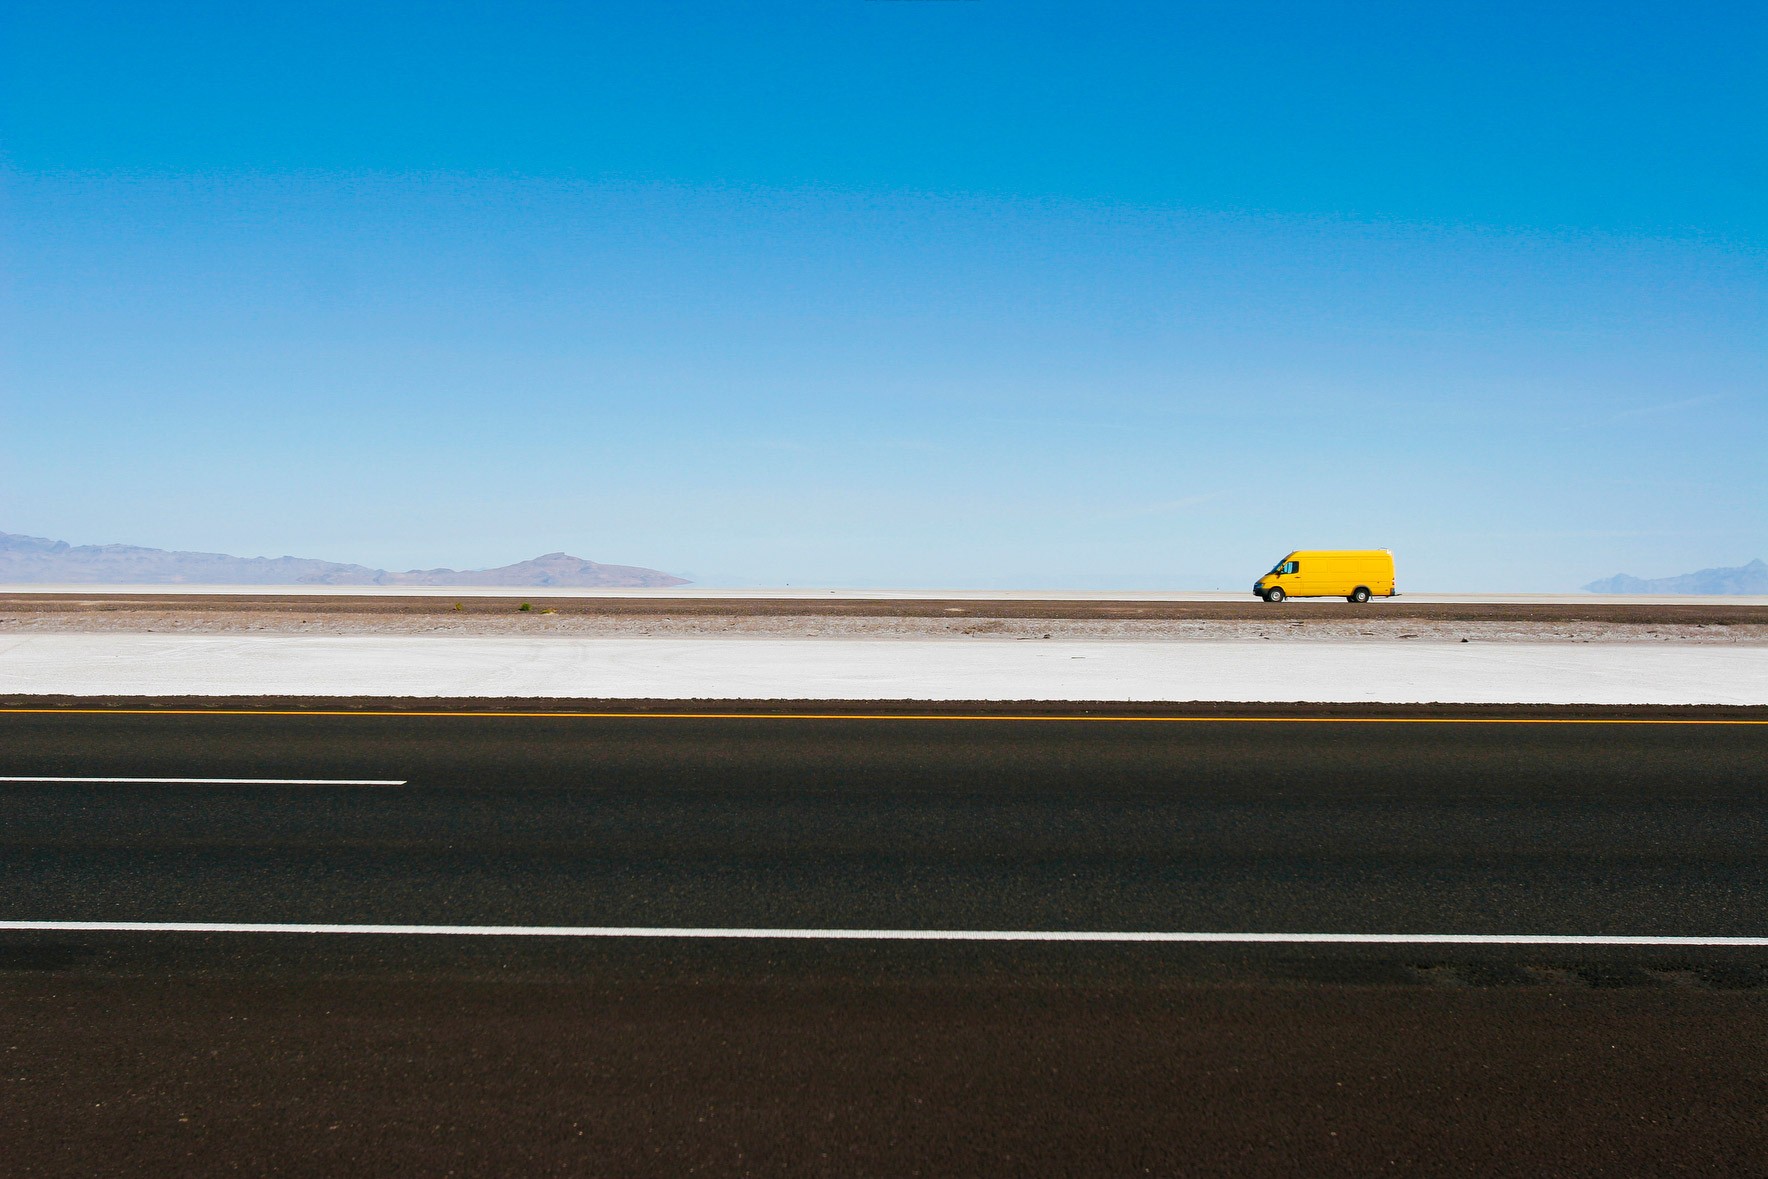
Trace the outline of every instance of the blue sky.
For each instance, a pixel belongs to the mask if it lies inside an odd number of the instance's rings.
[[[673,570],[709,584],[1239,588],[1289,548],[1380,545],[1398,553],[1402,588],[1560,590],[1620,570],[1653,576],[1768,554],[1768,20],[1760,6],[1010,3],[1001,0],[636,4],[15,4],[0,17],[1,531],[257,554],[293,553],[397,567],[495,565],[552,550]]]

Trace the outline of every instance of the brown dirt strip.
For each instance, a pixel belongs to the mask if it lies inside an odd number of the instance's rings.
[[[1434,603],[1383,601],[1360,606],[1344,602],[1314,601],[1273,606],[1250,597],[1243,602],[959,600],[556,598],[532,599],[532,613],[619,619],[682,619],[709,620],[767,618],[1111,620],[1188,621],[1376,621],[1386,619],[1447,622],[1666,624],[1689,626],[1768,626],[1768,605],[1614,604],[1594,598],[1587,604]],[[153,613],[186,617],[245,614],[304,619],[413,617],[443,620],[508,617],[525,599],[516,591],[506,598],[470,597],[456,601],[426,596],[377,598],[237,595],[108,595],[86,598],[63,594],[0,593],[0,616],[32,618]]]
[[[523,638],[545,636],[609,639],[663,638],[1043,641],[1319,641],[1516,642],[1768,645],[1768,608],[1760,605],[1567,603],[1563,604],[1308,603],[1061,601],[545,598],[377,598],[229,595],[108,595],[90,598],[24,593],[0,596],[0,634],[344,635]]]

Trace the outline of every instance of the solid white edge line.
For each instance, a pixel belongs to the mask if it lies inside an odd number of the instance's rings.
[[[0,776],[0,783],[89,783],[112,784],[189,784],[212,785],[342,785],[365,786],[399,786],[407,784],[405,780],[305,779],[162,777],[41,776]]]
[[[77,921],[0,921],[0,931],[75,932],[262,933],[361,935],[429,935],[579,938],[667,938],[779,940],[827,940],[1178,943],[1353,944],[1400,945],[1434,944],[1741,947],[1768,947],[1768,936],[1417,934],[959,930],[549,926],[396,924]]]

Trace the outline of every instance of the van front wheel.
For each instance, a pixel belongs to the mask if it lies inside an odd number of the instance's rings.
[[[1264,596],[1266,601],[1273,604],[1280,603],[1285,600],[1286,595],[1283,589],[1274,587],[1265,592]]]
[[[1371,595],[1370,591],[1365,587],[1357,587],[1348,597],[1349,602],[1358,604],[1365,603],[1370,599]]]

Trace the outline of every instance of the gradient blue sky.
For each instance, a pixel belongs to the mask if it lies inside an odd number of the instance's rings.
[[[71,539],[415,566],[500,564],[551,550],[678,571],[707,584],[1239,588],[1293,547],[1388,546],[1399,554],[1401,589],[1561,590],[1619,570],[1656,576],[1768,554],[1768,14],[1765,5],[923,2],[101,4],[13,0],[0,17],[0,217],[4,217],[0,529]]]

